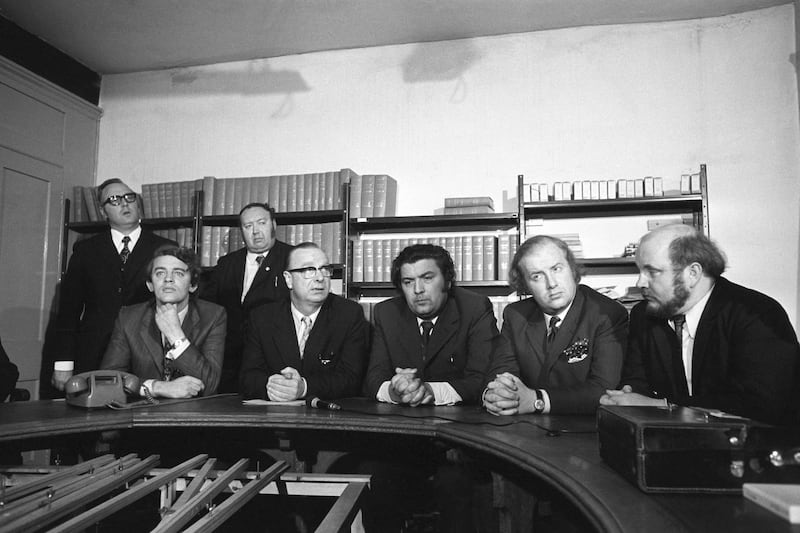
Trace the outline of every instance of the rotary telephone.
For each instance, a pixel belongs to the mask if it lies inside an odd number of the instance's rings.
[[[114,370],[97,370],[75,375],[65,384],[66,402],[70,405],[87,408],[95,408],[106,407],[111,404],[120,405],[126,404],[126,394],[134,395],[139,393],[140,381],[138,377],[126,372]]]

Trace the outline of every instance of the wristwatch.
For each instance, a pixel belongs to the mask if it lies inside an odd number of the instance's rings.
[[[537,389],[533,389],[536,395],[536,399],[534,401],[533,405],[535,414],[540,414],[544,412],[546,405],[541,390]]]

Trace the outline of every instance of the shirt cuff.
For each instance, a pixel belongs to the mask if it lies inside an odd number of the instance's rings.
[[[387,403],[398,404],[392,400],[389,393],[389,390],[391,382],[389,381],[384,381],[381,385],[376,395],[376,399],[381,402]]]
[[[427,382],[434,394],[434,401],[435,405],[453,405],[464,400],[462,398],[448,382]]]
[[[542,410],[542,414],[546,414],[550,412],[551,408],[551,404],[550,402],[549,395],[546,390],[542,389],[539,390],[545,403],[545,406],[543,412]]]
[[[145,388],[149,390],[152,395],[153,391],[153,385],[156,380],[154,379],[148,379],[144,381],[140,387],[139,392],[139,396],[144,397],[146,397]]]
[[[179,341],[176,346],[170,349],[165,355],[166,358],[173,360],[177,360],[180,355],[188,348],[191,342],[184,338],[183,341]]]

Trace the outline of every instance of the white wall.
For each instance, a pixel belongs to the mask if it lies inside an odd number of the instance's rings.
[[[432,214],[446,196],[491,195],[500,210],[504,196],[515,197],[516,174],[523,173],[531,181],[656,176],[673,180],[685,171],[697,171],[700,163],[708,163],[711,233],[728,253],[731,279],[777,297],[795,320],[797,303],[799,225],[798,192],[799,142],[796,74],[790,56],[795,52],[794,7],[790,4],[734,16],[669,23],[590,27],[446,42],[340,51],[139,74],[108,76],[103,79],[98,180],[120,175],[136,186],[146,182],[196,179],[206,174],[221,177],[313,172],[349,167],[360,173],[389,173],[399,181],[398,215]]]

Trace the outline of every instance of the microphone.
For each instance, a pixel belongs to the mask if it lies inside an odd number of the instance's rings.
[[[326,410],[341,410],[342,408],[339,404],[332,402],[323,400],[317,397],[306,399],[306,405],[312,408]]]

